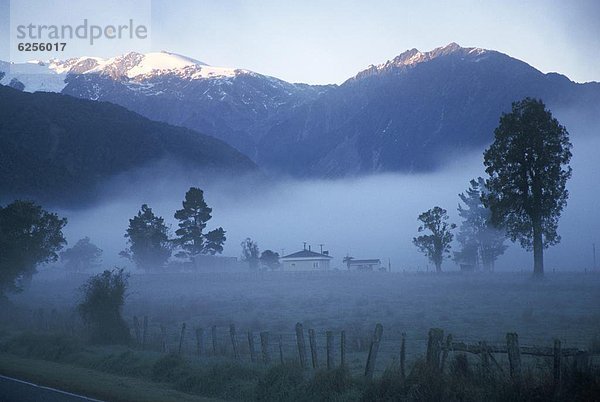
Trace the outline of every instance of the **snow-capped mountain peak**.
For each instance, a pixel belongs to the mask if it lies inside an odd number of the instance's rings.
[[[464,48],[453,42],[445,46],[436,48],[427,52],[422,52],[415,48],[406,51],[397,56],[393,59],[378,65],[370,65],[364,70],[358,73],[353,79],[357,79],[372,75],[384,71],[395,69],[409,68],[421,63],[433,60],[437,58],[454,54],[458,54],[464,57],[472,58],[473,61],[478,61],[480,57],[491,51],[485,49],[470,47],[472,48]]]
[[[109,58],[91,57],[86,56],[62,60],[54,59],[47,61],[34,60],[23,63],[0,63],[0,71],[4,71],[4,76],[0,78],[3,84],[7,84],[14,79],[24,84],[25,91],[32,92],[41,90],[45,91],[60,92],[66,85],[65,80],[68,74],[86,75],[95,74],[109,77],[116,80],[130,80],[136,82],[140,82],[166,75],[174,75],[185,80],[192,80],[222,78],[230,78],[240,74],[252,74],[250,71],[232,68],[210,66],[203,62],[177,54],[164,51],[145,53],[130,52],[119,56]]]
[[[123,77],[132,78],[143,76],[163,74],[167,72],[186,70],[190,68],[197,69],[212,69],[206,63],[184,56],[177,54],[163,51],[161,52],[152,52],[143,54],[135,52],[131,52],[126,54],[106,59],[95,57],[84,57],[69,59],[64,61],[56,60],[52,60],[49,67],[57,73],[100,74],[108,75],[114,78],[119,78]]]

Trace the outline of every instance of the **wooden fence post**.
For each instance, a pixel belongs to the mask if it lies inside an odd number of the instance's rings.
[[[148,322],[148,317],[145,315],[143,319],[143,323],[142,342],[142,348],[145,349],[146,347],[147,342]]]
[[[341,332],[340,341],[340,365],[341,367],[345,366],[346,362],[346,333],[343,329]]]
[[[295,328],[296,332],[297,345],[298,349],[300,364],[302,368],[306,368],[306,349],[305,345],[303,327],[301,323],[297,323]]]
[[[514,382],[520,382],[521,378],[521,362],[520,351],[517,333],[507,333],[506,337],[507,343],[507,350],[510,369],[510,375]]]
[[[253,331],[249,330],[248,331],[247,335],[248,339],[249,349],[251,360],[252,363],[255,363],[257,361],[255,348]]]
[[[136,340],[136,344],[139,346],[141,343],[140,325],[138,317],[135,314],[133,318],[135,336]]]
[[[379,322],[376,326],[373,338],[371,342],[367,362],[365,368],[365,378],[372,379],[374,371],[376,359],[383,330],[383,326]]]
[[[490,371],[489,370],[490,366],[489,359],[489,354],[487,344],[484,340],[483,342],[479,342],[479,347],[481,364],[482,370],[484,375],[488,375]]]
[[[238,360],[239,358],[236,335],[236,329],[234,324],[230,324],[230,335],[233,351],[234,359]]]
[[[182,323],[181,331],[180,335],[178,351],[178,354],[181,355],[182,351],[184,336],[186,325],[185,321],[184,323]]]
[[[318,368],[318,359],[316,341],[316,335],[314,329],[309,329],[308,332],[309,338],[309,342],[311,353],[312,366],[314,370],[315,369]]]
[[[445,363],[446,363],[449,352],[452,346],[452,340],[453,338],[451,334],[448,334],[446,338],[446,342],[443,349],[442,357],[440,367],[440,371],[443,372],[444,370]]]
[[[326,331],[326,347],[327,351],[326,355],[327,365],[327,369],[329,370],[333,369],[334,364],[333,347],[333,332],[331,331]]]
[[[444,335],[444,331],[439,328],[433,328],[429,330],[426,357],[426,363],[429,369],[436,371],[440,369],[440,356]]]
[[[261,349],[263,361],[265,364],[269,364],[271,361],[271,359],[269,351],[269,333],[268,331],[264,331],[260,333],[261,345]]]
[[[217,356],[217,330],[215,325],[214,324],[211,328],[212,347],[213,351],[213,355]]]
[[[559,339],[555,339],[554,342],[553,355],[554,353],[553,360],[553,373],[554,387],[556,393],[560,387],[561,379],[561,356],[562,358],[561,342]]]
[[[166,334],[166,330],[165,326],[161,324],[160,326],[161,332],[161,349],[163,353],[167,353],[167,345]]]
[[[196,338],[197,354],[199,358],[203,355],[204,351],[203,352],[204,346],[204,328],[200,327],[196,329]]]
[[[283,366],[284,362],[283,345],[282,335],[279,335],[278,342],[279,350],[280,362]]]
[[[406,350],[405,342],[406,340],[406,334],[403,332],[401,335],[401,339],[400,358],[400,374],[402,379],[405,379],[405,370]]]

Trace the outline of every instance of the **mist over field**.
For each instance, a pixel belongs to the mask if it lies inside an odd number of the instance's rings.
[[[70,245],[87,235],[104,251],[103,258],[105,267],[113,265],[123,266],[129,263],[116,255],[125,247],[124,234],[130,218],[136,214],[142,204],[146,203],[171,226],[172,236],[177,227],[173,214],[180,206],[185,193],[190,186],[202,187],[209,206],[213,208],[213,218],[208,224],[208,230],[221,226],[228,232],[223,255],[240,257],[240,242],[248,236],[257,242],[261,250],[270,249],[281,254],[287,254],[300,250],[304,241],[318,251],[320,243],[334,258],[331,267],[343,269],[342,258],[347,255],[357,258],[380,258],[385,265],[390,262],[393,271],[425,271],[432,268],[411,242],[417,231],[417,215],[436,205],[448,210],[452,222],[461,223],[457,214],[458,194],[466,190],[469,180],[478,176],[487,177],[484,170],[482,152],[475,152],[465,155],[448,155],[445,167],[437,172],[412,174],[384,173],[358,177],[316,180],[249,175],[238,177],[214,177],[198,180],[193,172],[183,170],[168,163],[123,175],[104,184],[103,199],[93,206],[70,210],[59,210],[59,214],[70,219],[65,231]],[[600,187],[598,183],[600,168],[597,152],[600,147],[600,137],[592,124],[586,125],[576,115],[555,113],[570,132],[573,145],[573,176],[567,184],[570,196],[559,222],[560,244],[545,251],[547,271],[583,271],[592,267],[592,243],[600,244]],[[507,242],[511,247],[496,261],[496,269],[500,271],[530,271],[532,264],[532,255],[517,244]],[[459,266],[446,259],[443,269],[456,271]],[[459,248],[455,240],[453,250]]]

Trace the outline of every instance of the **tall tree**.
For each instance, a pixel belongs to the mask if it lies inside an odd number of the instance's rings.
[[[489,192],[483,197],[484,203],[492,210],[492,221],[495,225],[504,227],[513,242],[519,241],[521,246],[534,253],[534,275],[543,275],[544,270],[543,257],[543,249],[558,243],[561,239],[557,232],[559,218],[568,198],[566,183],[572,171],[569,165],[572,147],[567,130],[552,115],[541,100],[526,98],[521,101],[513,103],[511,113],[501,115],[499,126],[495,129],[495,142],[484,152],[484,163],[489,177],[486,183]]]
[[[64,263],[65,268],[69,271],[74,272],[81,272],[90,269],[98,268],[101,264],[101,260],[102,250],[90,241],[90,237],[84,237],[77,242],[73,247],[69,248],[62,252],[60,254],[61,259]]]
[[[445,209],[435,206],[435,207],[419,215],[418,220],[422,222],[418,229],[418,232],[428,231],[432,234],[423,235],[413,238],[413,242],[421,252],[425,254],[436,267],[436,272],[441,272],[442,263],[444,258],[449,256],[451,245],[453,238],[452,229],[456,228],[455,224],[446,222],[449,218]]]
[[[131,259],[140,269],[151,270],[164,267],[170,256],[172,247],[168,234],[168,229],[164,222],[164,219],[155,215],[152,210],[147,204],[143,204],[138,214],[129,220],[129,226],[126,232],[125,236],[128,240],[129,248],[121,252],[120,255]]]
[[[250,238],[246,238],[241,244],[242,250],[242,260],[247,262],[252,270],[258,269],[260,251],[257,243]]]
[[[176,256],[185,257],[192,259],[200,254],[211,254],[222,253],[223,249],[223,245],[226,239],[225,232],[222,227],[213,230],[203,234],[208,222],[211,218],[212,209],[205,202],[202,189],[192,187],[185,193],[185,198],[182,204],[183,208],[175,212],[175,218],[179,221],[178,228],[175,233],[178,237],[173,241],[183,250]]]
[[[506,236],[504,231],[500,230],[493,225],[491,221],[491,211],[483,205],[482,197],[487,191],[484,179],[480,177],[478,179],[470,181],[470,186],[465,193],[458,194],[464,206],[459,203],[458,208],[459,216],[463,219],[456,237],[461,246],[461,250],[454,253],[454,258],[456,262],[475,266],[477,267],[482,266],[485,271],[493,271],[494,263],[498,256],[502,255],[507,247],[504,243]]]
[[[57,261],[58,257],[57,253],[66,243],[62,230],[67,222],[66,218],[60,218],[54,213],[47,212],[40,206],[32,202],[18,200],[4,207],[0,207],[0,298],[7,291],[20,291],[24,281],[30,280],[38,264]]]

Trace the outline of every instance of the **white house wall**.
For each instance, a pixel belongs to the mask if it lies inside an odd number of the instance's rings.
[[[298,259],[296,260],[282,260],[283,271],[327,271],[329,268],[330,260],[321,260],[311,259],[313,260],[305,259]]]

